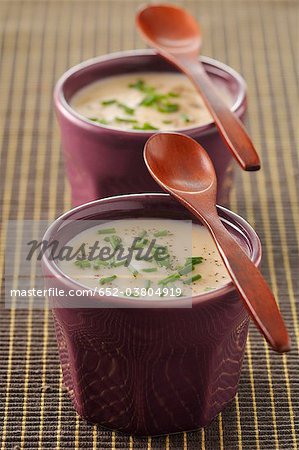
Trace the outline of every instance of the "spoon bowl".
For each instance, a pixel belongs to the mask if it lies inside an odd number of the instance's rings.
[[[193,52],[198,55],[201,45],[201,31],[199,25],[192,16],[180,8],[172,5],[151,5],[143,9],[141,9],[137,17],[137,22],[138,26],[147,37],[152,40],[153,46],[155,42],[169,51],[177,53],[183,52]]]
[[[215,192],[215,202],[216,200],[216,176],[214,168],[210,158],[207,158],[204,150],[193,140],[182,134],[170,133],[160,133],[151,137],[147,142],[144,153],[147,166],[151,174],[157,181],[162,180],[170,187],[175,190],[195,193],[208,190],[213,188]],[[171,146],[171,157],[169,157],[169,149]],[[188,153],[183,149],[188,148]],[[181,157],[183,152],[184,158]]]

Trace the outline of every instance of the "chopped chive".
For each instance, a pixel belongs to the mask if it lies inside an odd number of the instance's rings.
[[[138,80],[134,83],[129,84],[129,86],[130,88],[134,88],[140,90],[144,90],[145,85],[145,81],[141,79]]]
[[[114,228],[104,228],[106,229],[101,229],[96,232],[99,234],[112,234],[116,233],[116,229]]]
[[[154,234],[155,237],[161,237],[169,235],[171,235],[171,234],[168,230],[164,229],[166,230],[161,230],[155,233]]]
[[[144,231],[141,231],[139,235],[137,237],[141,239],[142,239],[148,234],[146,230],[142,230]]]
[[[179,268],[178,271],[179,274],[184,275],[188,274],[189,273],[193,270],[195,265],[202,263],[203,259],[203,257],[190,257],[186,258],[185,266]]]
[[[111,99],[109,100],[105,100],[100,103],[104,106],[108,106],[116,103],[116,100],[115,99]]]
[[[118,277],[115,275],[113,275],[109,277],[104,277],[99,280],[100,284],[103,285],[111,282],[115,280]]]
[[[81,268],[82,269],[89,268],[91,265],[90,261],[86,259],[82,260],[76,260],[75,263],[76,266]]]
[[[170,256],[169,258],[169,256],[166,258],[161,260],[157,259],[156,260],[156,264],[157,262],[158,266],[167,268],[171,268]]]
[[[196,275],[195,275],[183,281],[184,284],[190,284],[196,281],[197,281],[203,277],[199,274],[198,274]]]
[[[166,94],[170,97],[179,97],[180,95],[181,94],[171,91]]]
[[[153,268],[146,268],[142,269],[142,272],[150,273],[152,272],[156,272],[158,269],[155,267],[151,267]]]
[[[111,267],[115,268],[118,267],[125,265],[126,261],[126,259],[123,260],[114,262],[111,264]]]
[[[132,115],[133,115],[135,111],[134,108],[132,108],[128,106],[125,104],[118,102],[118,106],[124,110],[127,114]]]
[[[157,109],[158,109],[159,112],[166,113],[170,113],[175,112],[179,110],[179,105],[177,104],[166,102],[162,102],[164,103],[160,103]]]
[[[111,235],[113,236],[108,236],[104,238],[105,241],[110,243],[114,250],[120,246],[121,242],[122,241],[120,237],[116,235]]]
[[[186,261],[186,264],[191,263],[193,265],[197,265],[202,263],[204,259],[204,258],[200,256],[198,257],[188,257]]]
[[[148,244],[149,240],[147,239],[142,238],[138,237],[138,241],[134,243],[134,249],[139,249],[143,248]]]
[[[147,92],[145,93],[154,92],[155,90],[155,88],[151,86],[145,84],[145,81],[141,79],[140,79],[133,83],[129,84],[129,87],[132,88],[136,89],[142,92]]]
[[[104,119],[94,118],[88,118],[88,120],[95,122],[96,122],[100,123],[104,125],[108,125],[109,123],[108,121]]]
[[[194,265],[193,265],[190,263],[187,264],[182,268],[178,270],[178,273],[181,275],[185,275],[193,271],[191,270],[194,270]]]
[[[167,95],[161,94],[155,92],[151,92],[143,98],[143,99],[140,103],[141,106],[145,106],[148,107],[152,106],[154,107],[159,111],[163,113],[170,113],[175,112],[179,110],[179,105],[177,104],[166,101],[168,97]]]
[[[139,125],[135,125],[134,124],[133,129],[138,130],[158,130],[158,128],[147,122],[143,123],[143,125],[137,124]]]
[[[206,291],[210,291],[215,289],[211,287],[207,287],[203,290]]]
[[[114,119],[118,122],[131,123],[138,123],[137,120],[133,119],[118,117],[117,117]]]
[[[94,260],[93,264],[93,268],[96,270],[100,269],[101,266],[107,267],[108,266],[108,262],[106,261],[104,261],[100,259],[95,259],[97,260]]]
[[[162,122],[165,124],[171,124],[174,123],[170,120],[163,120]]]
[[[135,278],[137,276],[139,272],[137,272],[139,271],[135,268],[130,264],[129,266],[128,264],[128,268]]]
[[[163,279],[158,282],[159,285],[166,285],[166,284],[174,282],[180,278],[180,275],[178,274],[173,274]]]
[[[160,101],[166,97],[162,94],[160,94],[153,92],[144,97],[142,101],[140,103],[141,106],[147,106],[145,107],[154,106],[152,105],[156,106],[156,104]]]

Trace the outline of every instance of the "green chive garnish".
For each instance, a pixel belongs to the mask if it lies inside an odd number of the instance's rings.
[[[157,265],[161,267],[170,268],[171,266],[170,258],[169,256],[166,258],[164,258],[160,260],[161,259],[156,259],[156,263],[159,264]]]
[[[154,234],[155,237],[161,237],[169,235],[171,235],[171,233],[167,230],[161,230],[155,233]]]
[[[194,270],[194,264],[193,266],[190,262],[189,264],[187,264],[182,268],[178,270],[178,273],[181,275],[185,275],[193,271],[191,270]]]
[[[144,231],[141,231],[139,235],[137,237],[141,239],[143,238],[148,234],[146,230],[142,230]]]
[[[99,280],[100,284],[103,285],[111,282],[115,280],[118,277],[115,275],[113,275],[109,277],[104,277]]]
[[[89,268],[91,265],[90,261],[86,259],[82,260],[76,260],[75,263],[76,266],[81,268],[82,269]]]
[[[129,84],[130,89],[131,88],[134,88],[140,90],[144,90],[145,84],[144,80],[140,79],[138,80],[134,83]]]
[[[104,125],[108,125],[109,123],[108,121],[104,119],[94,118],[88,118],[88,120],[95,122],[97,122]]]
[[[179,105],[177,104],[165,102],[166,103],[160,103],[157,109],[158,109],[159,112],[166,113],[171,113],[175,112],[179,110]]]
[[[120,246],[121,242],[122,241],[120,237],[116,235],[111,235],[113,236],[108,236],[104,238],[105,241],[110,243],[114,250]]]
[[[118,267],[125,265],[126,261],[126,259],[123,260],[114,262],[111,264],[111,267],[115,268]]]
[[[116,233],[116,229],[114,228],[107,228],[103,229],[98,230],[98,232],[96,233],[101,234],[112,234]]]
[[[93,264],[93,268],[96,270],[100,269],[101,266],[105,266],[104,267],[108,266],[108,262],[106,261],[104,261],[100,259],[95,259],[97,260],[94,260]]]
[[[182,282],[185,284],[192,284],[192,283],[197,281],[202,278],[200,274],[196,274],[198,275],[194,275],[194,276],[187,279]]]
[[[158,269],[155,267],[151,268],[146,268],[142,269],[142,272],[150,273],[152,272],[156,272]]]
[[[139,125],[135,125],[134,124],[133,129],[138,130],[158,130],[158,128],[154,126],[147,122],[146,121],[143,125],[137,124]]]
[[[136,241],[134,247],[135,249],[139,249],[143,248],[148,244],[149,240],[147,239],[138,238],[138,239],[137,243]]]
[[[170,97],[178,97],[181,95],[178,93],[176,93],[172,91],[171,91],[166,94]]]
[[[122,103],[118,102],[118,106],[124,110],[127,114],[132,115],[134,114],[135,110],[132,108]]]
[[[129,84],[129,87],[132,88],[136,89],[142,92],[147,92],[145,93],[154,92],[155,90],[155,88],[151,86],[145,84],[145,81],[141,79],[140,79],[133,83]]]
[[[114,99],[109,99],[111,100],[106,100],[102,101],[101,105],[102,104],[104,106],[108,106],[116,103],[116,100]]]
[[[142,106],[146,106],[147,107],[152,106],[156,106],[156,104],[160,101],[166,97],[162,94],[159,94],[154,92],[149,94],[140,102],[141,107]]]
[[[163,279],[158,282],[159,285],[166,285],[166,284],[174,282],[180,278],[180,275],[178,274],[173,274]]]
[[[186,258],[185,266],[179,268],[178,271],[179,274],[184,275],[188,274],[189,273],[193,270],[195,265],[202,263],[203,259],[203,257],[190,257]]]
[[[191,263],[193,265],[197,265],[203,262],[204,258],[200,256],[198,257],[188,257],[186,261],[186,264]]]
[[[124,118],[120,117],[116,117],[115,119],[117,122],[132,123],[138,123],[137,120],[133,119]]]

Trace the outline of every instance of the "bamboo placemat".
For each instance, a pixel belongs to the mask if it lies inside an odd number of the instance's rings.
[[[190,0],[181,3],[200,19],[204,33],[204,54],[217,58],[241,72],[247,81],[249,89],[249,129],[262,158],[263,170],[258,173],[242,173],[238,170],[230,206],[250,221],[261,236],[264,252],[262,270],[272,287],[288,325],[293,344],[292,353],[282,357],[270,352],[255,329],[251,327],[238,395],[233,403],[205,430],[151,439],[132,438],[93,427],[77,417],[63,388],[52,321],[49,311],[21,311],[4,309],[4,277],[2,280],[0,371],[0,450],[13,449],[173,449],[177,450],[218,449],[297,449],[299,419],[298,298],[298,197],[296,189],[299,174],[296,138],[298,113],[296,67],[298,14],[295,1],[281,0]],[[7,219],[52,219],[70,207],[70,194],[64,175],[58,131],[53,114],[52,93],[54,82],[69,67],[87,58],[117,50],[144,47],[134,29],[134,12],[141,2],[132,0],[91,1],[87,0],[35,1],[1,0],[1,52],[0,83],[1,137],[1,247],[0,270],[3,275]]]

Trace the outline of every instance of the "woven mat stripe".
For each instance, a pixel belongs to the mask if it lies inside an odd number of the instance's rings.
[[[255,392],[255,377],[253,367],[252,352],[251,339],[248,339],[247,346],[247,355],[250,378],[252,399],[252,403],[254,423],[254,432],[256,448],[259,449],[260,445],[259,424],[258,419],[257,406]],[[226,31],[226,49],[231,39],[237,39],[238,43],[237,49],[238,49],[237,57],[232,59],[232,61],[228,58],[227,62],[238,69],[243,73],[246,69],[242,56],[243,51],[246,51],[248,44],[241,41],[241,36],[239,36],[237,26],[238,16],[234,22],[234,27],[229,27]],[[275,448],[279,448],[278,443],[275,413],[273,415],[274,407],[273,392],[271,380],[271,370],[269,367],[269,354],[267,346],[264,343],[265,347],[266,359],[268,375],[272,414]],[[248,192],[248,185],[242,176],[242,194],[246,199],[245,204],[246,216],[250,223],[254,223],[253,207],[250,201],[252,197],[252,192]],[[235,189],[231,201],[232,205],[232,209],[239,210],[239,204]],[[248,72],[246,72],[246,79],[248,82]],[[250,97],[248,102],[251,102]]]
[[[7,131],[9,127],[9,121],[11,121],[11,104],[24,104],[25,95],[18,98],[12,88],[15,78],[21,79],[25,78],[24,73],[26,70],[28,58],[28,50],[22,54],[18,54],[19,60],[16,59],[16,53],[17,45],[21,45],[18,32],[13,38],[12,42],[7,43],[13,46],[14,52],[12,59],[12,63],[6,74],[3,70],[3,84],[10,87],[8,91],[10,95],[7,96],[6,103],[6,121],[3,135],[3,147],[7,149],[6,160],[2,157],[3,162],[6,162],[4,175],[4,185],[2,207],[2,219],[1,242],[6,243],[7,221],[10,216],[12,191],[18,186],[13,186],[14,172],[17,150],[19,149],[18,140],[14,141],[9,139],[9,135]],[[6,391],[3,425],[2,433],[1,450],[5,450],[5,446],[7,431],[7,424],[9,409],[9,398],[11,383],[11,371],[13,354],[14,338],[15,322],[16,314],[13,308],[10,313],[9,337],[10,339],[8,355]],[[16,14],[19,22],[23,12],[23,7],[18,11],[15,7],[10,7],[12,12]],[[1,286],[4,274],[4,252],[2,253],[0,266],[1,268]],[[15,122],[16,126],[20,126],[22,117],[21,113]],[[21,220],[24,210],[20,209],[17,213]],[[23,45],[28,45],[28,38]],[[16,70],[19,66],[18,74],[16,76]],[[4,153],[4,148],[1,153]],[[26,182],[24,177],[23,181]]]
[[[296,439],[293,409],[290,388],[290,384],[286,357],[283,357],[283,363],[285,375],[287,395],[289,408],[291,426],[294,448],[296,448]],[[274,404],[274,397],[272,385],[272,376],[268,350],[265,345],[267,368],[271,400],[273,423],[276,448],[280,448],[278,443],[276,419]],[[266,243],[268,265],[272,268],[270,280],[276,296],[278,292],[276,276],[275,275],[275,268],[271,242]],[[268,115],[264,113],[264,117],[261,117],[261,121],[267,123],[261,133],[255,134],[254,125],[259,122],[255,116],[251,122],[251,130],[253,137],[258,137],[259,134],[266,135],[274,131],[271,125],[271,112],[269,111]],[[244,191],[242,197],[245,201],[246,215],[248,219],[254,223],[255,219],[253,213],[254,209],[252,205],[246,206],[252,198],[252,192],[248,191],[248,184],[243,183]],[[261,82],[269,83],[269,78],[265,80],[265,74],[261,72],[267,66],[254,61],[249,62],[247,57],[248,64],[254,68],[258,68],[258,75],[250,85],[256,86],[258,80]],[[265,183],[263,172],[259,178],[258,186],[260,190],[259,196],[265,198],[266,194]],[[271,164],[273,159],[269,157],[268,162],[271,172],[278,170],[278,162],[274,161],[275,164]],[[269,213],[267,209],[268,216],[267,220],[269,225],[265,231],[265,235],[272,239],[269,233],[270,228]],[[258,105],[256,109],[258,112],[265,111],[265,105]],[[280,194],[276,189],[273,193],[276,200],[279,201]],[[284,262],[287,275],[289,270],[288,262],[285,258]],[[290,298],[292,307],[295,307],[294,297],[291,294]],[[258,93],[254,92],[250,101],[259,97]],[[282,226],[280,232],[284,233],[284,221],[278,221]],[[284,252],[285,246],[285,240],[281,245],[282,252]],[[294,324],[296,324],[297,315],[293,314]],[[257,33],[253,33],[260,42],[262,37],[257,36]],[[245,49],[244,42],[241,43],[243,53]],[[246,79],[250,83],[248,72],[246,72]],[[266,141],[271,143],[275,141],[270,139],[271,135]],[[252,55],[252,50],[247,52],[247,56]],[[279,218],[280,211],[276,213]],[[245,35],[250,36],[249,31]],[[289,287],[292,294],[292,286]],[[265,202],[260,202],[265,206]],[[263,59],[266,55],[262,55]],[[268,27],[268,33],[270,27]]]
[[[46,194],[48,194],[48,199],[44,199],[48,202],[49,213],[48,218],[50,221],[56,215],[57,205],[57,187],[60,183],[59,175],[59,146],[54,146],[52,142],[53,130],[53,116],[50,112],[47,118],[46,116],[47,125],[45,126],[49,129],[51,138],[48,142],[46,154],[51,156],[48,168],[49,168],[49,184]],[[43,446],[45,415],[46,406],[45,402],[47,383],[47,367],[48,361],[47,357],[49,341],[49,313],[46,300],[43,318],[43,331],[42,354],[41,385],[40,408],[40,414],[38,438],[38,448],[42,450]],[[56,70],[56,65],[60,62],[57,56],[58,45],[61,45],[58,38],[58,30],[63,16],[60,14],[54,29],[54,35],[52,40],[46,40],[50,43],[47,53],[51,54],[51,59],[46,60],[50,67],[53,67],[52,71],[49,70],[49,79],[47,84],[51,85],[55,82]],[[51,105],[51,94],[50,92],[49,101]],[[45,168],[45,159],[43,162],[43,168]],[[38,186],[36,186],[36,191],[38,190]],[[60,419],[59,412],[59,408],[57,408]],[[48,111],[51,111],[51,106]],[[57,426],[59,430],[59,423]]]
[[[217,30],[219,34],[216,40],[211,27],[210,29],[209,42],[212,42],[212,48],[208,50],[209,54],[220,55],[226,60],[228,64],[232,64],[233,67],[240,65],[238,55],[234,52],[231,56],[228,45],[227,29],[224,26],[225,21],[218,19],[218,26],[221,28]],[[238,438],[238,448],[242,449],[243,445],[242,438],[242,427],[241,425],[242,421],[239,404],[239,398],[238,395],[235,399],[235,426],[230,419],[229,433],[225,433],[225,448],[230,444],[231,435],[237,434]],[[252,364],[250,356],[250,344],[248,341],[248,364],[250,372],[250,378],[253,388],[251,391],[253,407],[254,421],[257,430],[258,428],[254,387],[254,381],[252,377]],[[219,7],[218,16],[223,17],[226,13],[225,8]],[[217,16],[217,4],[214,4],[212,10],[213,17]],[[230,20],[231,23],[236,21],[234,17],[234,20]],[[197,16],[200,17],[200,12]]]
[[[291,423],[292,433],[294,444],[296,447],[296,439],[294,425],[294,420],[292,402],[290,393],[289,382],[288,368],[287,367],[286,359],[284,356],[283,361],[284,369],[287,389]],[[272,268],[271,274],[272,276],[270,277],[273,289],[277,295],[277,282],[275,276],[275,268],[272,249],[271,241],[266,244],[267,251],[267,255],[269,267]],[[272,413],[273,417],[276,444],[276,448],[280,448],[279,447],[277,439],[276,422],[275,411],[273,403],[273,392],[271,392]],[[264,112],[264,117],[260,119],[265,121],[267,130],[262,130],[262,133],[269,132],[269,127],[271,127],[271,124],[267,118],[271,117],[271,114],[267,114]],[[271,388],[272,382],[272,376],[269,358],[268,354],[266,360],[269,373],[269,383]],[[260,191],[260,195],[263,194],[262,204],[265,205],[265,197],[266,191],[264,187],[265,185],[265,181],[263,188],[259,182]],[[245,190],[242,198],[245,198],[246,204],[252,197],[252,193]],[[247,216],[249,220],[254,220],[252,213],[254,209],[251,204],[249,211],[247,208]],[[251,122],[251,131],[255,137],[255,130],[253,129],[253,125],[259,122],[255,116]],[[268,218],[268,226],[266,231],[265,229],[265,235],[268,235],[270,239],[269,229],[270,231],[269,216]],[[265,111],[264,105],[257,105],[256,110],[261,111]],[[261,67],[261,66],[258,66],[258,61],[253,62],[252,60],[249,64],[253,67]],[[262,65],[262,67],[258,72],[258,77],[259,83],[261,80],[261,71],[264,66]],[[251,97],[251,101],[259,97],[257,92]],[[256,86],[257,82],[257,76],[251,84],[252,86]],[[271,167],[271,171],[276,169],[277,171],[277,166],[275,167],[270,161]],[[244,53],[244,43],[242,43],[242,50]],[[250,84],[250,80],[247,72],[247,79]],[[262,177],[258,177],[259,181],[263,181]],[[294,324],[297,317],[294,315]],[[277,191],[275,197],[277,200]],[[277,217],[280,215],[276,212]],[[269,212],[269,208],[267,208],[267,212]],[[266,55],[261,56],[266,58]],[[275,161],[276,166],[278,161]],[[249,55],[253,53],[248,52]],[[284,244],[286,243],[282,243],[282,248]],[[268,352],[267,348],[266,350],[267,354]],[[246,35],[249,36],[248,32]],[[286,266],[286,271],[288,268]]]
[[[24,445],[25,437],[27,404],[28,384],[29,380],[30,364],[31,339],[32,333],[32,303],[30,303],[27,319],[27,343],[25,367],[24,382],[23,413],[20,437],[21,445],[22,447]],[[19,193],[19,200],[18,202],[19,206],[17,218],[21,226],[24,215],[24,197],[27,190],[28,177],[29,163],[31,162],[30,153],[30,149],[34,148],[31,141],[27,143],[25,138],[23,143],[22,164],[21,162],[22,171],[22,175]],[[39,73],[40,78],[40,72],[33,70],[35,71],[30,72],[29,67],[31,67],[29,61],[26,70],[25,83],[28,84],[28,80],[30,79],[30,83],[35,83],[35,75]],[[40,215],[39,213],[41,201],[40,196],[41,189],[35,189],[39,196],[35,198],[34,202],[36,207],[36,200],[39,208],[34,207],[34,213],[33,215],[35,219],[39,219]],[[35,121],[39,119],[38,114],[37,99],[31,97],[32,102],[35,104],[37,114],[30,116],[30,120],[34,119]],[[19,256],[17,253],[18,247],[18,243],[17,241],[16,252],[16,273],[18,272],[19,266]],[[34,271],[31,275],[32,283],[34,283],[35,274]],[[41,150],[37,156],[36,161],[40,160],[39,155],[44,155]],[[40,165],[37,163],[36,169],[39,170],[41,169]],[[21,239],[22,228],[19,228],[20,234],[19,239]],[[29,123],[30,129],[34,129],[33,124]],[[25,103],[21,108],[25,110],[27,106]],[[32,45],[32,37],[30,33],[30,45]],[[30,51],[27,51],[28,56],[31,55]],[[5,446],[5,440],[3,440],[3,446]],[[22,92],[26,92],[25,88]],[[36,178],[36,182],[40,179]],[[10,400],[7,397],[7,402]],[[40,188],[42,186],[36,186]],[[25,99],[30,98],[29,96]]]

